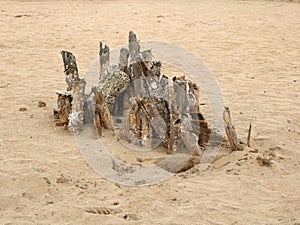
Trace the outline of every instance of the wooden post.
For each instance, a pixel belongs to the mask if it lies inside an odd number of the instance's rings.
[[[66,75],[67,90],[70,91],[72,90],[73,84],[75,81],[79,80],[79,76],[77,66],[76,59],[74,55],[70,52],[66,51],[61,51],[62,59],[63,57],[64,68],[64,72]]]
[[[100,63],[100,76],[98,77],[102,78],[101,77],[104,73],[104,72],[109,66],[110,55],[109,48],[107,45],[104,45],[104,48],[102,42],[100,42],[100,49],[99,53]]]
[[[96,101],[96,97],[92,90],[89,94],[85,96],[84,107],[84,123],[87,123],[94,122],[95,110]]]
[[[85,87],[86,83],[83,78],[74,82],[73,91],[72,111],[70,115],[69,116],[69,125],[70,131],[77,133],[79,129],[80,129],[83,124],[84,120],[84,111],[83,111],[85,95]]]
[[[79,78],[76,60],[75,56],[70,52],[66,51],[61,51],[61,53],[64,65],[64,72],[66,75],[67,91],[61,91],[57,92],[58,97],[57,101],[58,105],[58,109],[53,111],[55,115],[59,120],[60,121],[55,124],[57,125],[66,125],[70,124],[70,115],[72,112],[74,106],[73,97],[74,89],[72,94],[72,91],[74,84],[80,80]]]
[[[129,33],[129,49],[130,59],[130,63],[134,63],[138,61],[138,58],[140,58],[140,45],[138,41],[135,33],[131,31]]]
[[[95,123],[98,130],[98,134],[102,134],[101,129],[102,131],[102,127],[106,129],[112,129],[112,124],[110,111],[103,97],[101,92],[98,92],[96,88],[94,88],[92,89],[96,97],[95,116]]]
[[[120,52],[119,61],[119,66],[120,70],[128,74],[128,66],[129,50],[126,48],[121,48]]]

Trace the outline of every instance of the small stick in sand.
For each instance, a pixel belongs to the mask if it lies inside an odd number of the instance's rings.
[[[232,150],[235,151],[241,151],[244,149],[245,145],[240,143],[238,140],[236,132],[234,127],[231,121],[230,111],[228,107],[225,107],[224,114],[223,112],[223,117],[225,124],[225,129],[228,139],[229,142]]]
[[[247,141],[247,146],[250,147],[250,142],[251,134],[252,124],[250,123],[248,132]]]

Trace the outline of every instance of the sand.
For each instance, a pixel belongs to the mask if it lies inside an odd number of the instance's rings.
[[[0,1],[0,156],[0,224],[300,224],[300,154],[300,103],[299,99],[300,81],[300,4],[294,2],[274,1],[183,1],[132,1]],[[55,90],[66,89],[60,52],[63,48],[76,54],[80,73],[83,75],[98,53],[98,43],[101,39],[112,48],[125,44],[129,30],[134,30],[141,40],[152,40],[167,41],[191,50],[205,62],[217,79],[227,105],[231,110],[234,124],[241,139],[245,139],[249,123],[253,125],[251,144],[256,153],[247,148],[243,152],[225,153],[205,172],[190,171],[176,175],[166,181],[153,186],[139,187],[129,187],[115,184],[102,178],[88,166],[77,147],[74,137],[53,122],[53,108],[56,104]],[[260,166],[256,158],[267,150],[275,155],[272,166]],[[47,106],[42,108],[38,107],[39,100],[46,102]],[[24,106],[28,111],[19,111]]]

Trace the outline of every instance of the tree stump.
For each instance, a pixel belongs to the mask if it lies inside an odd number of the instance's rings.
[[[167,148],[167,153],[175,153],[197,155],[199,151],[199,146],[205,146],[208,142],[211,130],[200,111],[199,96],[199,89],[197,85],[183,76],[170,78],[161,73],[161,62],[156,61],[150,50],[141,51],[139,42],[135,34],[131,30],[128,37],[129,43],[128,48],[121,48],[118,66],[110,65],[110,54],[109,47],[100,43],[99,58],[100,62],[99,75],[99,84],[93,88],[91,95],[85,95],[85,81],[79,78],[75,56],[70,52],[62,51],[66,80],[69,92],[58,94],[58,109],[57,114],[61,124],[68,124],[71,130],[77,132],[84,123],[90,121],[93,116],[98,136],[102,137],[103,129],[113,129],[118,140],[122,139],[140,145],[155,148],[161,145]],[[236,148],[240,147],[234,137],[232,142]],[[229,119],[228,130],[234,130]],[[195,160],[188,163],[185,167],[191,167]]]

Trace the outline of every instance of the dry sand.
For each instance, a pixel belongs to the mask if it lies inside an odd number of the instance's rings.
[[[300,4],[280,1],[183,1],[134,1],[0,1],[0,123],[1,127],[0,134],[0,224],[300,224],[300,168],[299,157],[300,143]],[[60,52],[63,48],[76,54],[80,72],[83,74],[98,54],[98,41],[102,40],[112,48],[126,43],[129,30],[134,30],[142,40],[162,40],[186,47],[199,56],[210,68],[218,80],[227,105],[231,108],[233,119],[240,138],[245,139],[249,122],[253,123],[252,147],[258,149],[258,153],[238,152],[227,154],[215,162],[209,170],[202,173],[191,171],[177,175],[158,185],[143,187],[129,187],[116,185],[98,176],[83,159],[72,136],[53,123],[52,110],[56,103],[55,90],[65,89],[63,67]],[[271,167],[260,166],[255,158],[265,151],[273,151],[276,156]],[[48,103],[46,108],[38,108],[39,99]],[[26,107],[28,111],[20,112],[19,107]]]

